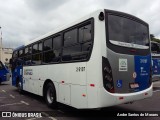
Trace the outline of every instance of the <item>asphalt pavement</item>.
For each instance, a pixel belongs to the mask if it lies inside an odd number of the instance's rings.
[[[153,91],[154,89],[153,95],[152,97],[145,99],[137,101],[131,104],[123,104],[111,107],[93,110],[80,110],[67,106],[68,105],[59,104],[57,109],[53,109],[49,108],[48,107],[45,103],[44,98],[27,92],[22,93],[21,95],[18,91],[17,88],[13,87],[10,82],[2,83],[0,86],[0,116],[4,115],[0,119],[1,120],[7,120],[5,119],[12,120],[19,120],[23,119],[28,120],[44,120],[42,119],[49,120],[72,120],[95,119],[105,119],[107,118],[115,120],[118,119],[122,119],[122,118],[127,120],[131,119],[135,120],[136,119],[141,120],[145,119],[150,120],[155,120],[160,119],[160,81],[158,81],[153,84],[154,86]],[[125,117],[126,114],[131,117]],[[153,116],[154,114],[154,117],[150,117],[149,115]],[[155,116],[159,114],[159,117]],[[143,115],[146,117],[142,117]],[[138,117],[136,116],[139,115]]]

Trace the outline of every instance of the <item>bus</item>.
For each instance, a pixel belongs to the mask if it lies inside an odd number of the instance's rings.
[[[107,107],[130,102],[146,98],[152,96],[151,67],[151,54],[150,50],[149,27],[147,23],[137,17],[124,13],[112,10],[100,9],[89,14],[71,23],[26,43],[25,45],[13,51],[12,64],[14,66],[12,69],[12,84],[17,87],[20,91],[24,90],[40,96],[43,96],[48,106],[54,108],[60,103],[71,106],[78,109],[90,109]]]
[[[7,67],[0,61],[0,85],[2,82],[9,81],[10,77],[10,73]]]
[[[152,58],[152,81],[154,82],[160,80],[160,43],[152,41],[151,42],[151,50],[152,54],[151,52]]]

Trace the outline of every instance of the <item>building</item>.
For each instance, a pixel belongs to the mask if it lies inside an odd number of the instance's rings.
[[[1,62],[8,66],[10,58],[12,57],[13,49],[11,48],[3,48],[1,49],[0,50],[0,58]],[[2,51],[1,52],[1,50],[2,50]]]

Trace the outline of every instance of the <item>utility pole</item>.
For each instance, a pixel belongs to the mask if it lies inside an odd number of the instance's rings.
[[[2,34],[1,25],[0,28],[0,61],[2,61]]]

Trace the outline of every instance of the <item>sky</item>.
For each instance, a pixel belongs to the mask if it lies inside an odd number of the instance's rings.
[[[155,37],[160,39],[160,13],[159,15],[160,7],[160,0],[0,0],[0,25],[2,33],[3,48],[4,47],[15,48],[19,46],[24,44],[26,42],[32,40],[61,26],[67,24],[88,14],[91,12],[101,8],[109,9],[123,12],[131,14],[140,18],[148,23],[150,28],[150,33],[155,35]]]

